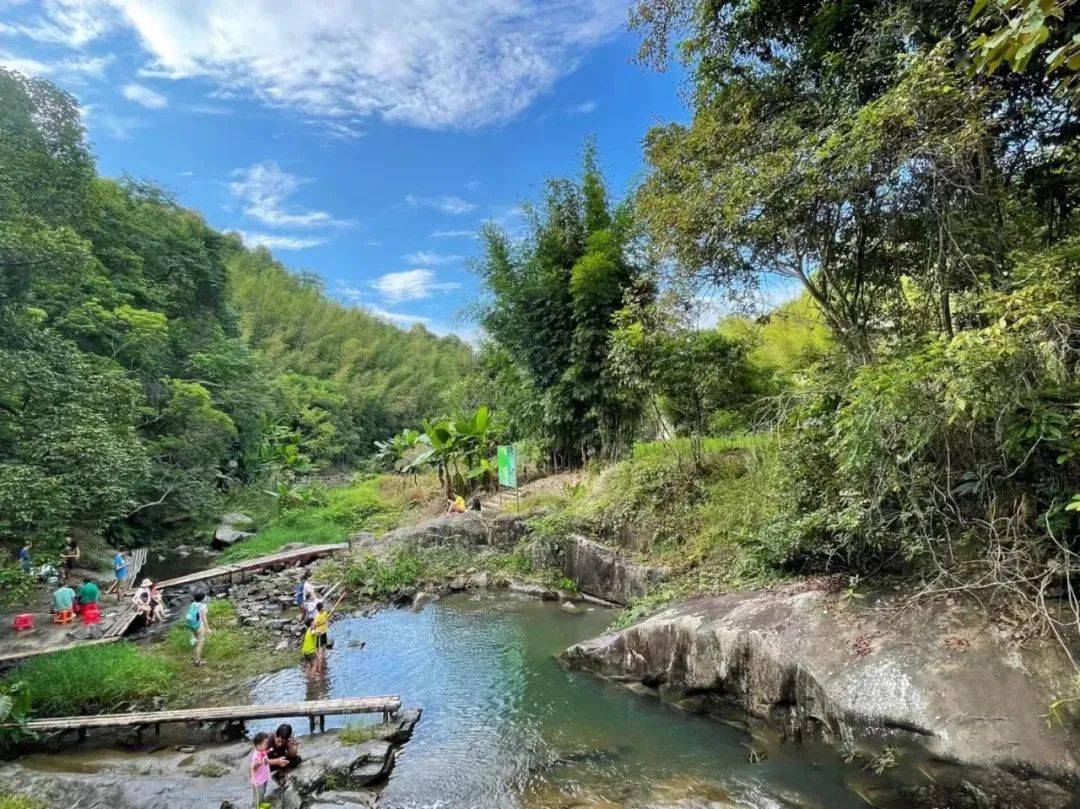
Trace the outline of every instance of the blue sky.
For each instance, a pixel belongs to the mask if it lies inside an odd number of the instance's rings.
[[[404,326],[419,321],[435,331],[474,335],[459,313],[477,291],[465,262],[478,248],[472,233],[491,218],[511,230],[521,226],[517,203],[536,198],[544,178],[577,172],[583,139],[594,134],[613,192],[621,196],[641,174],[641,140],[651,123],[686,118],[678,69],[662,75],[631,62],[638,37],[626,30],[626,0],[325,0],[309,3],[280,0],[0,0],[0,64],[52,79],[79,98],[102,174],[127,174],[161,183],[219,228],[241,231],[249,244],[265,243],[287,266],[320,274],[329,293]]]

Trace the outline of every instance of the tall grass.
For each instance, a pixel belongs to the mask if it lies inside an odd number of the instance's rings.
[[[37,715],[62,716],[113,711],[132,705],[145,705],[152,697],[167,693],[177,670],[171,661],[127,642],[118,642],[113,644],[76,648],[30,659],[14,670],[7,679],[12,682],[21,682],[32,712]]]
[[[382,532],[401,524],[411,510],[439,491],[433,475],[423,475],[415,479],[401,476],[380,475],[359,480],[343,486],[326,489],[324,496],[318,504],[295,506],[271,518],[256,536],[233,545],[222,554],[221,562],[236,561],[273,553],[289,543],[318,544],[339,542],[360,531]]]

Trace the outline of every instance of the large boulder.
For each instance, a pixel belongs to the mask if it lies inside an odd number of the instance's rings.
[[[635,563],[622,557],[613,549],[579,535],[571,535],[562,542],[561,567],[565,575],[573,580],[582,593],[621,605],[625,605],[643,596],[652,588],[661,582],[665,574],[665,570]]]
[[[732,702],[756,716],[773,720],[792,736],[822,738],[847,748],[869,734],[924,748],[937,781],[911,787],[911,805],[1043,807],[1074,807],[1080,790],[1080,730],[1075,722],[1049,724],[1043,719],[1054,696],[1068,692],[1071,669],[1062,649],[1049,640],[1033,640],[1022,646],[979,611],[956,603],[903,611],[888,597],[862,607],[848,604],[824,589],[796,585],[741,592],[679,604],[628,628],[568,648],[561,657],[565,663],[618,681],[648,686],[665,699],[707,710]]]

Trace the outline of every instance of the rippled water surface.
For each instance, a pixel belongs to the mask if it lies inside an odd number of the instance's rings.
[[[859,776],[827,750],[768,745],[739,729],[705,718],[686,715],[653,699],[560,667],[553,655],[575,642],[601,633],[615,615],[599,607],[580,615],[567,614],[551,603],[493,598],[474,601],[462,596],[431,603],[421,612],[387,609],[370,618],[356,616],[334,621],[326,683],[308,683],[299,670],[281,671],[258,682],[255,701],[400,693],[405,707],[421,707],[424,713],[382,796],[382,806],[391,809],[434,807],[594,807],[598,809],[653,807],[866,807],[844,782]],[[766,761],[751,765],[748,748],[769,749]],[[328,727],[358,720],[328,717]]]

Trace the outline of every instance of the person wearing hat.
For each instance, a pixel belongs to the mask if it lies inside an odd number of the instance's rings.
[[[142,615],[148,624],[154,620],[154,613],[151,589],[153,582],[148,578],[144,578],[140,584],[133,597],[133,602],[139,615]]]

